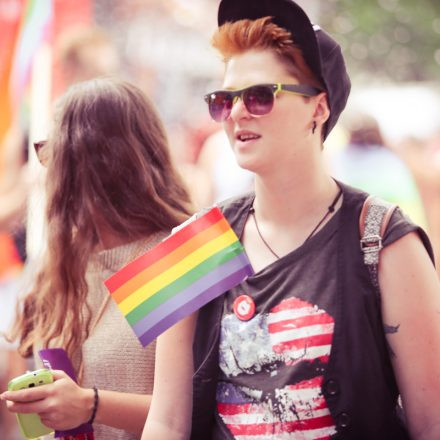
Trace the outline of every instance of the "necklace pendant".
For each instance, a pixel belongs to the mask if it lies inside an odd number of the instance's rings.
[[[243,321],[247,321],[251,319],[255,314],[256,309],[255,304],[253,300],[250,296],[246,295],[241,295],[235,299],[233,305],[233,309],[234,313],[237,317],[239,319]]]

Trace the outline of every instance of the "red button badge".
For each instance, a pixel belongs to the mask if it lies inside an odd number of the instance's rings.
[[[241,295],[235,299],[233,305],[233,309],[234,313],[240,320],[245,321],[250,320],[254,316],[255,312],[255,304],[253,300],[250,296],[246,295]]]

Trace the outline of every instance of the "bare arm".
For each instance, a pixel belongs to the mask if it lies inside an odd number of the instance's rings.
[[[379,277],[382,294],[382,306],[383,318],[389,344],[393,353],[391,357],[402,398],[411,436],[418,440],[431,440],[440,439],[440,284],[435,270],[419,238],[416,233],[410,233],[389,246],[382,251],[379,270]]]
[[[183,440],[188,439],[191,431],[192,397],[192,380],[193,368],[192,347],[196,316],[192,315],[186,318],[162,334],[157,341],[154,389],[151,407],[141,440]]]
[[[151,396],[116,392],[112,391],[103,390],[99,392],[99,404],[96,416],[95,423],[99,423],[117,428],[140,435],[144,426],[148,413],[151,401]]]
[[[90,419],[92,412],[94,400],[94,390],[81,388],[62,371],[53,370],[55,382],[51,384],[19,391],[2,393],[1,400],[7,400],[8,409],[13,412],[28,413],[38,413],[46,426],[59,430],[65,430],[77,427]],[[99,404],[95,422],[121,429],[140,435],[150,406],[151,396],[116,392],[103,390],[99,390]]]

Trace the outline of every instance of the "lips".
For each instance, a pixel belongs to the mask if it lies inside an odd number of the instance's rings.
[[[254,140],[259,139],[261,136],[255,133],[248,131],[241,130],[237,132],[236,131],[235,136],[236,140],[238,140],[241,142],[246,142]]]

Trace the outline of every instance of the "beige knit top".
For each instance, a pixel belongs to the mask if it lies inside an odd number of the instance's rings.
[[[88,388],[95,386],[100,389],[139,394],[153,394],[155,342],[143,348],[121,312],[114,301],[110,300],[106,305],[101,316],[88,338],[84,343],[81,352],[71,360],[78,374],[82,354],[83,372],[81,382],[81,386]],[[96,253],[92,257],[87,270],[86,278],[89,289],[88,302],[92,311],[92,324],[109,294],[103,281],[130,261],[152,248],[166,237],[166,233],[157,233],[147,239],[141,240]],[[94,424],[95,440],[134,440],[138,437],[131,433],[100,424]]]

